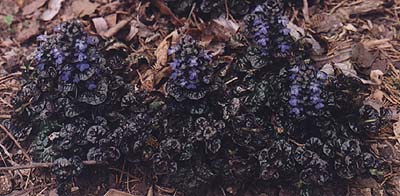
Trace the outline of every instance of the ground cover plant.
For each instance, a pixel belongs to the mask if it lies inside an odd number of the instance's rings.
[[[267,0],[263,1],[203,1],[188,0],[182,1],[166,0],[164,5],[170,7],[170,11],[182,17],[195,13],[204,21],[213,21],[230,9],[232,20],[241,20],[241,28],[227,42],[222,52],[206,46],[199,33],[183,28],[173,34],[175,42],[171,42],[165,52],[166,72],[158,81],[157,88],[149,89],[138,71],[141,63],[148,63],[149,56],[128,56],[115,47],[116,40],[94,35],[87,31],[81,21],[73,19],[60,23],[47,33],[36,37],[36,50],[25,65],[21,88],[11,102],[13,109],[11,117],[2,121],[2,125],[21,143],[29,146],[29,152],[35,162],[51,163],[51,172],[56,178],[57,191],[59,195],[70,195],[77,179],[81,178],[89,172],[99,172],[104,168],[91,168],[88,162],[105,167],[115,164],[127,163],[149,183],[174,188],[177,193],[185,195],[207,195],[211,189],[236,187],[236,191],[225,193],[232,195],[249,187],[291,186],[295,195],[317,195],[321,189],[359,178],[372,178],[382,183],[392,167],[391,162],[373,152],[368,141],[371,137],[378,137],[380,130],[391,123],[393,112],[387,108],[379,107],[366,101],[373,89],[362,78],[348,74],[342,69],[332,66],[331,70],[321,68],[312,57],[312,46],[306,36],[294,37],[285,12],[305,5],[296,1]],[[228,61],[223,55],[230,55],[236,57]],[[132,81],[137,76],[140,80]]]

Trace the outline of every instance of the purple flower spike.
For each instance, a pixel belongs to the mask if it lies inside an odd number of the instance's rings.
[[[296,116],[299,116],[301,112],[299,108],[293,108],[289,111]]]
[[[206,76],[204,78],[203,76],[203,81],[205,84],[209,84],[210,82],[210,78]]]
[[[36,61],[40,61],[43,55],[43,52],[39,50],[39,51],[36,52],[35,59]]]
[[[315,108],[318,110],[324,108],[324,104],[323,103],[319,103],[315,105]]]
[[[87,40],[87,43],[91,45],[95,45],[98,44],[99,40],[96,36],[88,36],[86,42]]]
[[[278,21],[278,22],[284,26],[287,26],[289,22],[287,18],[283,16],[279,18]]]
[[[286,53],[289,49],[290,51],[290,46],[288,44],[284,43],[280,44],[278,46],[282,53]]]
[[[37,65],[37,67],[40,71],[44,70],[45,65],[43,64],[45,63],[41,63]]]
[[[194,80],[198,78],[197,77],[198,75],[196,70],[192,69],[189,71],[189,78],[190,80]]]
[[[259,5],[254,9],[254,13],[259,12],[264,12],[264,10],[262,6],[260,5]]]
[[[256,18],[253,22],[254,27],[255,26],[258,26],[263,24],[262,20],[260,18]]]
[[[291,86],[290,88],[291,90],[290,91],[291,95],[296,96],[298,96],[300,92],[300,88],[299,87],[294,85],[295,86]]]
[[[194,67],[198,65],[197,60],[197,58],[194,58],[194,57],[190,59],[190,64],[189,65],[190,67]]]
[[[309,88],[310,91],[314,93],[319,93],[320,92],[320,88],[318,84],[314,82],[311,82]]]
[[[62,56],[58,56],[55,61],[56,65],[61,65],[63,63],[64,59],[64,57]]]
[[[267,39],[264,38],[259,40],[258,39],[257,44],[259,44],[260,46],[264,46],[263,47],[267,46]]]
[[[83,51],[85,51],[87,47],[86,43],[82,40],[77,40],[75,44],[75,46],[78,50]]]
[[[88,86],[88,90],[92,90],[96,89],[97,85],[93,83],[90,83]]]
[[[177,72],[174,72],[171,74],[171,78],[174,80],[176,80],[178,76]]]
[[[267,34],[268,32],[268,26],[266,25],[262,25],[264,26],[260,26],[258,29],[257,33],[263,34]]]
[[[39,42],[46,42],[47,40],[47,36],[45,35],[41,35],[37,36],[36,40]]]
[[[191,83],[187,85],[186,88],[189,89],[195,89],[198,87],[194,84]]]
[[[318,79],[322,80],[326,80],[327,78],[327,74],[325,72],[319,71],[318,70],[317,77]]]
[[[295,106],[297,106],[299,101],[299,100],[294,97],[293,97],[289,100],[289,104],[294,107]]]
[[[310,100],[312,104],[316,104],[322,102],[321,98],[318,96],[314,96],[310,97]]]
[[[285,35],[289,35],[291,31],[290,29],[286,28],[284,28],[284,30],[283,28],[281,32]]]
[[[289,69],[290,72],[297,73],[299,72],[299,67],[297,66],[293,66],[293,68]]]
[[[78,83],[80,80],[78,76],[79,75],[75,75],[73,79],[73,83]]]
[[[178,46],[172,46],[168,49],[167,54],[170,55],[175,54],[179,49],[180,51],[180,47]]]
[[[168,64],[170,65],[172,69],[176,69],[180,64],[181,62],[178,60],[174,60]]]
[[[88,63],[79,63],[75,66],[82,72],[88,69],[90,66]]]
[[[186,86],[188,82],[182,79],[183,80],[180,80],[179,84],[181,87],[185,87]]]
[[[82,53],[77,53],[79,54],[76,54],[77,59],[75,59],[79,62],[82,62],[83,61],[87,58],[86,54]]]
[[[61,76],[61,81],[62,79],[65,83],[66,82],[70,79],[71,71],[66,71],[64,72],[63,72]]]

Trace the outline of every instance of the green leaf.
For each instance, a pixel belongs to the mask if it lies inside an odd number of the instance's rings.
[[[5,19],[3,19],[7,26],[11,26],[11,25],[13,22],[13,16],[12,15],[8,15],[3,18]]]

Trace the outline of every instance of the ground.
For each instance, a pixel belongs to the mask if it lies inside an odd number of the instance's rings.
[[[130,51],[132,57],[145,54],[150,64],[139,68],[132,73],[132,80],[140,80],[145,88],[153,89],[168,71],[165,53],[169,46],[165,40],[175,36],[176,32],[170,29],[186,29],[203,35],[201,41],[205,46],[215,39],[221,42],[228,39],[240,26],[239,22],[231,19],[223,18],[209,22],[194,20],[195,16],[186,19],[177,17],[159,0],[148,1],[128,0],[0,0],[0,120],[10,118],[12,109],[11,100],[20,87],[20,77],[29,58],[35,50],[35,36],[49,32],[55,25],[62,21],[79,18],[90,33],[108,39],[113,37],[121,41],[109,47]],[[398,108],[400,101],[400,14],[400,0],[326,0],[322,3],[315,2],[287,11],[290,22],[289,26],[294,37],[307,36],[307,41],[312,43],[313,58],[321,69],[328,69],[333,66],[341,69],[348,74],[357,75],[373,89],[368,101],[378,106],[382,106],[392,109],[394,122],[399,119]],[[30,146],[19,144],[5,128],[0,126],[0,195],[56,195],[54,179],[48,169],[49,164],[34,164],[28,152]],[[370,138],[372,150],[377,156],[385,157],[392,165],[391,171],[380,183],[371,178],[360,178],[339,186],[350,195],[400,195],[400,122],[386,126],[380,132],[379,136]],[[84,173],[81,178],[76,180],[74,195],[103,195],[108,191],[108,195],[124,195],[111,190],[112,188],[121,190],[128,195],[174,195],[175,189],[148,184],[140,175],[127,169],[125,161],[113,166],[88,166],[92,167],[102,167],[102,173],[97,173],[95,178]],[[262,190],[249,190],[245,195],[293,195],[289,189],[281,188]],[[222,190],[214,195],[222,195],[235,192],[235,186],[228,190]],[[213,47],[217,52],[222,46],[214,43]],[[233,59],[226,57],[228,61]]]

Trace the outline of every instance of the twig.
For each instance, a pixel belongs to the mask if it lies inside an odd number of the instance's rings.
[[[132,19],[132,17],[129,17],[129,18],[119,21],[116,25],[108,30],[102,34],[103,37],[108,38],[112,37],[113,36],[118,32],[124,27],[128,24],[129,24]]]
[[[134,180],[136,181],[140,181],[139,180],[136,176],[134,176],[128,172],[127,171],[123,171],[117,168],[113,168],[111,167],[107,169],[118,172],[121,174],[127,175],[128,176]]]
[[[10,74],[6,76],[0,78],[0,84],[3,83],[8,80],[13,78],[15,76],[21,76],[22,74],[22,72],[17,72]]]
[[[228,1],[226,0],[224,1],[226,14],[226,19],[228,19],[230,15],[229,10]]]
[[[15,144],[22,152],[23,154],[29,162],[32,162],[31,158],[29,156],[26,152],[22,147],[20,144],[10,132],[1,124],[0,123],[0,128],[4,130],[7,135]]]
[[[11,115],[5,114],[0,114],[0,119],[7,119],[11,118]]]
[[[304,18],[306,22],[306,23],[310,24],[309,10],[308,7],[308,0],[303,0],[303,5],[304,5],[302,10],[304,17]]]
[[[7,171],[20,170],[25,169],[42,168],[49,168],[53,166],[55,164],[53,163],[32,163],[28,165],[13,166],[9,167],[0,167],[0,171]],[[87,161],[82,161],[83,164],[88,166],[91,165],[98,165],[103,163],[92,160],[89,160]]]

